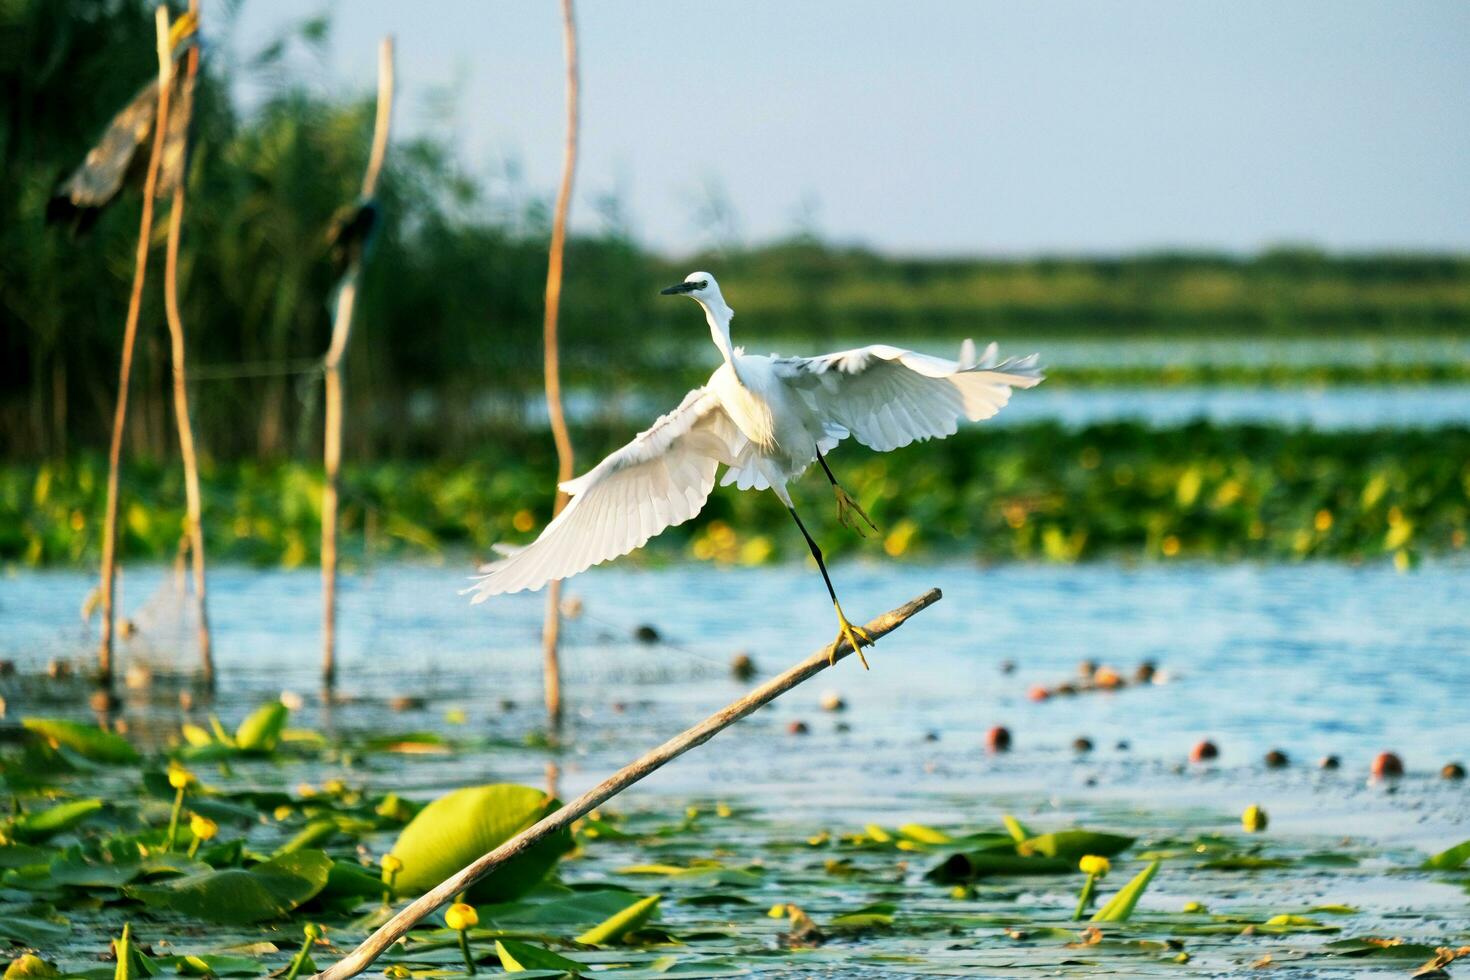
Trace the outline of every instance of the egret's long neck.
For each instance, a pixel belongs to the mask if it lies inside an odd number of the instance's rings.
[[[706,314],[706,318],[710,328],[713,341],[720,351],[725,361],[734,368],[734,353],[730,335],[730,323],[735,312],[718,295],[710,302],[701,302]]]

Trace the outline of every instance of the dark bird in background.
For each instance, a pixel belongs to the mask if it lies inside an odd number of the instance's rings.
[[[155,77],[110,121],[101,138],[73,173],[60,182],[47,205],[47,222],[71,224],[78,233],[87,231],[126,185],[142,190],[149,156],[145,149],[154,131],[158,106],[158,81]],[[194,80],[185,72],[175,70],[171,75],[170,109],[155,197],[164,199],[184,179]],[[176,63],[197,39],[195,16],[187,12],[174,23],[170,33],[171,50]]]
[[[379,206],[373,198],[361,198],[356,201],[339,209],[333,217],[327,232],[326,239],[337,280],[341,279],[354,264],[363,262],[375,243],[380,221]]]

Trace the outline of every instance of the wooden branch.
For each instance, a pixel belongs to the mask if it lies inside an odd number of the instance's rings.
[[[345,980],[362,972],[383,952],[439,906],[546,837],[562,829],[674,759],[714,737],[719,732],[853,653],[845,640],[817,651],[800,663],[629,764],[608,779],[483,856],[405,907],[339,962],[309,980]],[[881,638],[942,597],[939,589],[934,589],[875,619],[863,628],[875,639]]]
[[[331,342],[324,361],[325,379],[324,483],[322,503],[321,563],[324,607],[323,636],[323,686],[329,690],[335,685],[336,594],[339,481],[343,416],[343,386],[341,364],[350,335],[361,268],[360,252],[351,262],[339,290]],[[370,198],[375,191],[386,151],[391,121],[394,84],[393,40],[391,36],[382,40],[379,53],[379,82],[373,144],[362,187],[363,199]]]
[[[215,676],[207,606],[205,551],[202,530],[202,506],[197,458],[188,402],[185,337],[178,301],[177,267],[185,202],[187,163],[186,157],[172,196],[165,262],[165,308],[171,343],[174,406],[182,461],[185,475],[187,537],[191,554],[201,669],[206,690],[214,692]],[[196,42],[188,52],[182,93],[189,93],[199,70],[199,46]],[[176,110],[192,111],[192,100],[187,96]],[[190,12],[198,19],[199,0],[190,0]],[[189,120],[184,118],[186,135]]]
[[[545,293],[544,331],[544,371],[548,414],[558,457],[558,474],[553,516],[561,511],[568,499],[559,485],[573,477],[574,457],[561,397],[558,326],[567,220],[577,161],[579,118],[579,82],[576,27],[572,0],[562,0],[563,35],[566,67],[566,128],[562,175],[554,211]],[[561,580],[553,580],[548,588],[543,638],[545,700],[550,728],[559,729],[563,711],[561,697],[558,645],[559,641]]]
[[[131,370],[151,241],[154,206],[163,147],[166,135],[173,63],[170,43],[168,9],[162,4],[155,9],[156,41],[159,70],[158,103],[153,140],[146,172],[134,275],[125,324],[119,378],[109,453],[109,466],[103,527],[101,599],[102,624],[99,651],[99,682],[105,687],[111,688],[113,676],[114,610],[116,549],[116,524],[119,500],[119,479],[122,443],[125,429]]]

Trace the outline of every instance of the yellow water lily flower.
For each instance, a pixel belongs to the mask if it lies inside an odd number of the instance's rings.
[[[1103,856],[1095,855],[1087,855],[1082,857],[1079,863],[1080,870],[1086,874],[1100,877],[1105,875],[1110,871],[1111,867],[1109,859]]]
[[[446,911],[445,916],[446,925],[453,930],[462,932],[479,924],[478,915],[476,909],[467,903],[458,902],[451,905]]]

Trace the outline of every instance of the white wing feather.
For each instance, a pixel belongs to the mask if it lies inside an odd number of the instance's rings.
[[[543,587],[548,581],[570,577],[593,565],[619,557],[639,547],[666,528],[689,520],[701,510],[713,487],[718,464],[732,460],[731,445],[739,434],[713,393],[701,387],[690,392],[677,409],[659,418],[651,427],[582,476],[561,485],[572,498],[533,543],[483,567],[475,585],[466,590],[477,604],[493,595]]]
[[[781,358],[773,362],[778,376],[802,396],[819,415],[846,428],[861,444],[884,453],[921,439],[942,438],[956,432],[961,417],[975,422],[991,417],[1009,401],[1011,387],[1031,388],[1043,379],[1036,354],[996,363],[992,347],[980,359],[958,362],[884,345],[876,345],[809,358]]]

